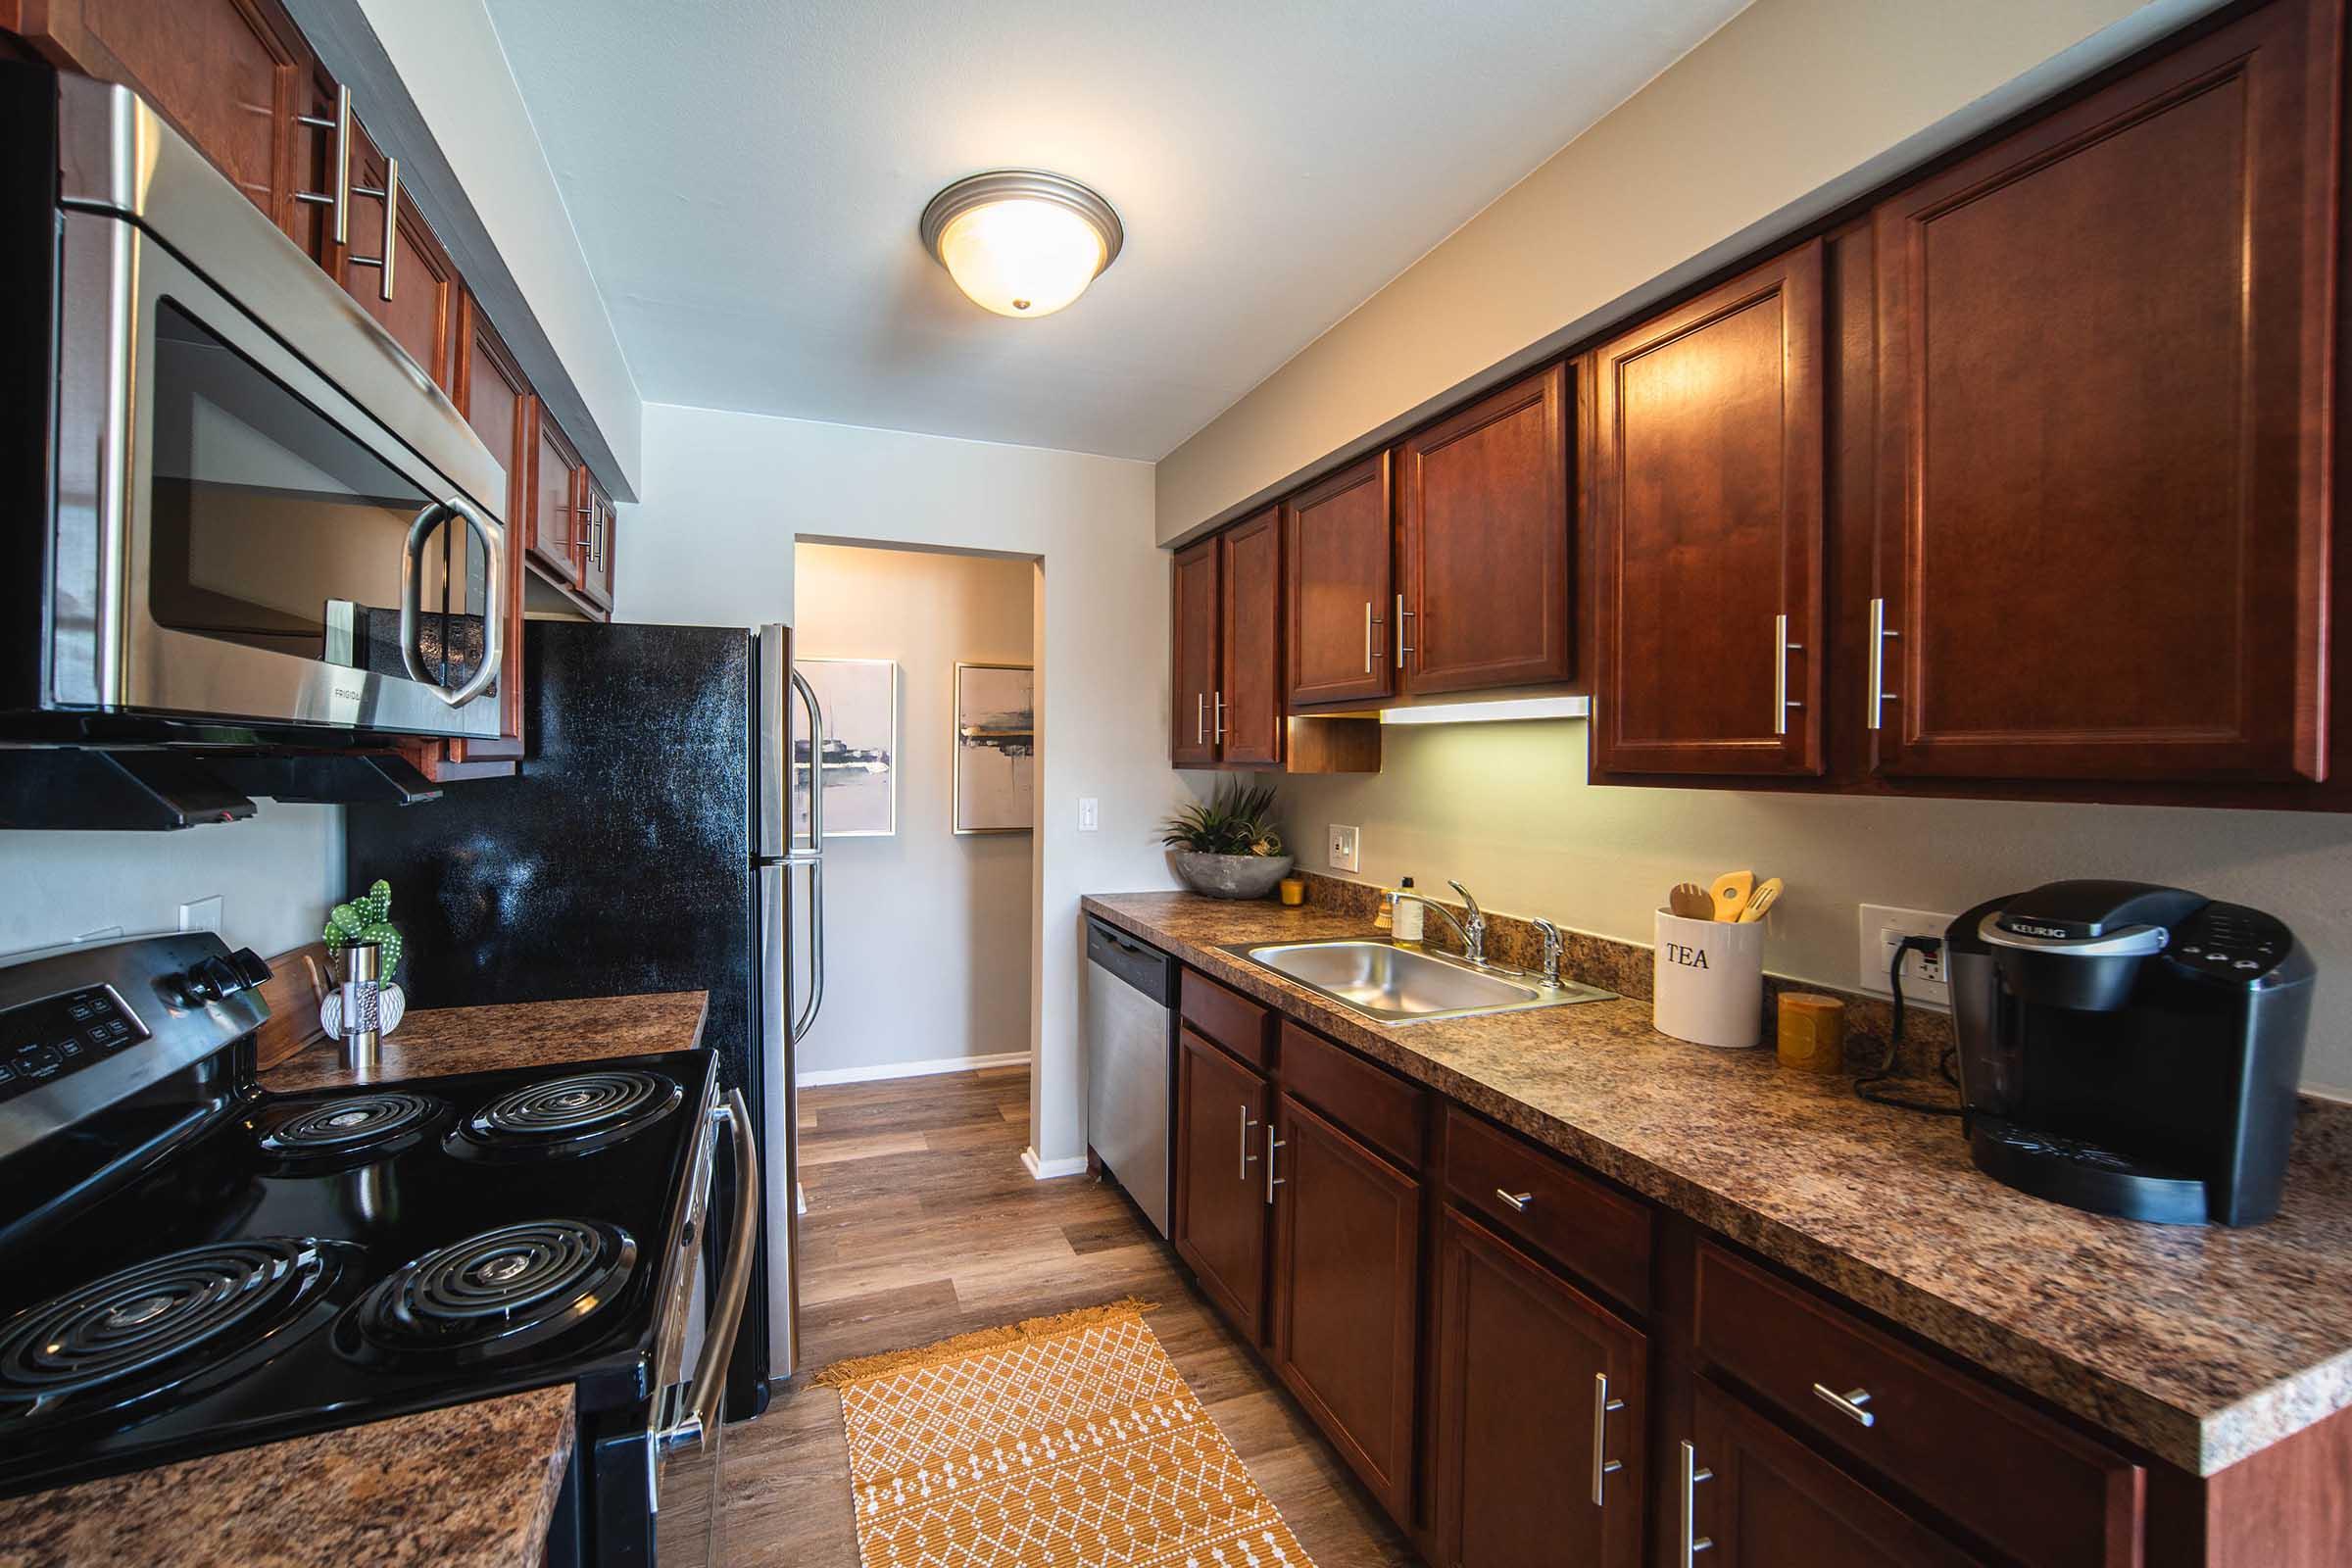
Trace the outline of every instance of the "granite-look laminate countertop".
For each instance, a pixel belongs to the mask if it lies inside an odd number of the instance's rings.
[[[1089,896],[1082,907],[1244,992],[1652,1199],[2193,1473],[2209,1475],[2352,1403],[2352,1144],[2341,1109],[2306,1106],[2278,1218],[2248,1229],[2170,1227],[2096,1216],[2024,1195],[1977,1171],[1954,1123],[1859,1102],[1846,1079],[1781,1070],[1771,1050],[1720,1051],[1679,1043],[1652,1030],[1647,1002],[1622,1001],[1466,1018],[1379,1026],[1230,953],[1220,944],[1369,935],[1366,921],[1320,908],[1214,901],[1187,893]]]
[[[372,1082],[534,1066],[691,1049],[699,1046],[708,1011],[708,992],[697,991],[414,1010],[381,1043],[380,1068]],[[260,1074],[261,1087],[277,1094],[352,1086],[360,1081],[344,1063],[339,1043],[329,1040],[311,1046]]]
[[[0,1568],[79,1568],[83,1565],[170,1561],[178,1568],[349,1568],[355,1565],[433,1564],[445,1568],[537,1568],[574,1440],[573,1391],[564,1385],[194,1459],[0,1502]]]

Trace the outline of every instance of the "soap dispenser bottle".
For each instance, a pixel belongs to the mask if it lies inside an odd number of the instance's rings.
[[[1417,947],[1423,941],[1425,909],[1417,898],[1400,896],[1412,894],[1414,879],[1408,875],[1401,879],[1399,895],[1393,900],[1394,911],[1393,924],[1394,938],[1397,943]]]

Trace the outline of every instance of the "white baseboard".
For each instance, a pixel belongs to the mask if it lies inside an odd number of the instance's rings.
[[[1027,1063],[1031,1059],[1028,1052],[884,1063],[870,1066],[804,1071],[796,1075],[797,1086],[807,1088],[945,1074]]]
[[[1048,1161],[1041,1159],[1032,1146],[1022,1151],[1021,1162],[1034,1179],[1042,1181],[1085,1174],[1088,1168],[1088,1161],[1085,1155]]]

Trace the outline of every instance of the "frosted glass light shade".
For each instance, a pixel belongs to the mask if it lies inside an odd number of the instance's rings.
[[[1123,239],[1116,215],[1095,192],[1059,176],[1034,171],[999,171],[957,182],[936,196],[923,215],[921,230],[924,241],[966,296],[993,313],[1017,318],[1047,316],[1074,302],[1115,257]]]

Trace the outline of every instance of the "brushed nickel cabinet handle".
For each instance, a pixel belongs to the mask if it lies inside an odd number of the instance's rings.
[[[1405,622],[1408,617],[1415,616],[1419,612],[1405,609],[1403,594],[1399,592],[1395,595],[1395,618],[1397,667],[1401,671],[1404,667],[1406,659],[1418,651],[1405,642]]]
[[[382,188],[351,186],[351,194],[384,200],[384,214],[380,254],[374,257],[350,256],[346,259],[352,265],[378,268],[380,274],[380,299],[389,304],[395,296],[396,234],[401,190],[397,158],[387,156],[385,184]]]
[[[1812,1386],[1814,1394],[1823,1400],[1863,1427],[1868,1428],[1875,1426],[1876,1414],[1866,1408],[1873,1397],[1867,1389],[1859,1388],[1840,1394],[1816,1381]]]
[[[1286,1179],[1276,1176],[1276,1152],[1287,1146],[1287,1142],[1277,1139],[1274,1126],[1269,1121],[1265,1126],[1266,1151],[1265,1154],[1266,1201],[1270,1206],[1275,1200],[1274,1188],[1286,1184]]]
[[[1249,1105],[1245,1102],[1239,1106],[1240,1115],[1239,1159],[1237,1169],[1237,1182],[1245,1184],[1250,1180],[1247,1167],[1256,1156],[1251,1153],[1250,1148],[1250,1137],[1251,1130],[1256,1124],[1250,1113]]]
[[[1697,1554],[1712,1548],[1712,1540],[1696,1535],[1695,1488],[1699,1484],[1713,1479],[1713,1471],[1698,1465],[1694,1445],[1687,1439],[1680,1443],[1681,1477],[1680,1486],[1681,1522],[1680,1558],[1683,1568],[1692,1568]]]
[[[1784,736],[1788,733],[1788,711],[1804,707],[1800,700],[1791,700],[1788,695],[1788,655],[1805,651],[1803,645],[1788,641],[1788,616],[1784,613],[1775,616],[1776,655],[1774,734]]]
[[[1367,600],[1364,605],[1364,673],[1368,675],[1373,672],[1373,624],[1372,602]]]
[[[1595,1373],[1594,1378],[1592,1489],[1592,1502],[1597,1507],[1605,1507],[1605,1477],[1623,1469],[1622,1461],[1605,1459],[1608,1415],[1625,1407],[1625,1400],[1610,1398],[1606,1373]]]
[[[1215,741],[1220,745],[1224,742],[1226,734],[1225,710],[1226,703],[1220,690],[1213,695],[1213,725]]]
[[[349,149],[352,119],[352,94],[348,85],[338,85],[332,117],[295,116],[297,123],[333,132],[330,155],[334,164],[329,192],[296,192],[295,199],[302,203],[327,206],[330,210],[330,229],[333,242],[339,246],[348,243],[349,197],[352,193],[349,171]]]
[[[1532,1192],[1515,1194],[1499,1187],[1494,1190],[1497,1198],[1516,1212],[1525,1212],[1531,1207],[1535,1200]]]
[[[1196,719],[1196,745],[1206,745],[1206,699],[1204,693],[1197,693]]]
[[[1886,625],[1886,600],[1882,597],[1870,600],[1869,648],[1867,658],[1867,727],[1875,732],[1883,727],[1883,710],[1886,703],[1899,701],[1899,694],[1886,690],[1885,643],[1887,639],[1899,637],[1899,632]]]

